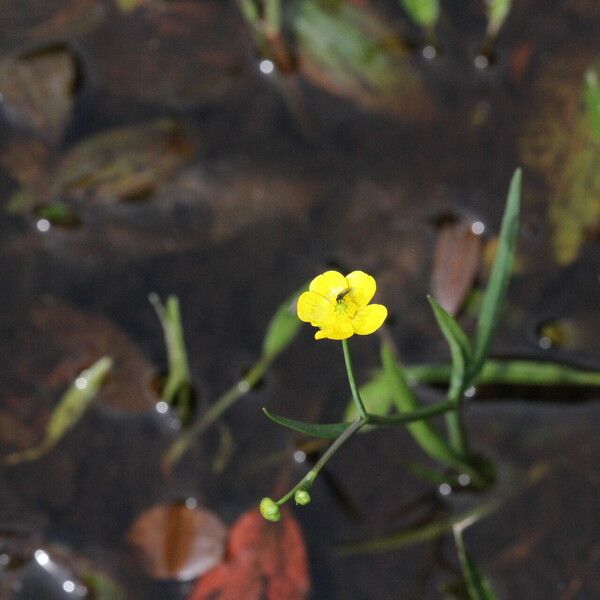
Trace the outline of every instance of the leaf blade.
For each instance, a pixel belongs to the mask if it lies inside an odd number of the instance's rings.
[[[277,424],[297,432],[314,437],[325,439],[336,439],[349,428],[352,424],[346,422],[330,424],[314,424],[302,422],[277,415],[268,410],[267,408],[263,407],[263,411],[267,417]]]
[[[497,252],[491,272],[488,284],[483,300],[475,336],[472,359],[469,366],[468,383],[472,382],[479,373],[486,359],[492,339],[497,327],[501,311],[506,295],[516,251],[519,223],[522,172],[520,168],[515,171],[510,184],[504,215],[502,221]]]

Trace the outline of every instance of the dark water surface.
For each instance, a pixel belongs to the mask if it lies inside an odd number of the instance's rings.
[[[213,471],[220,440],[216,427],[200,439],[169,479],[161,474],[158,460],[176,433],[154,409],[153,378],[166,364],[160,326],[146,296],[151,292],[180,297],[190,364],[201,407],[215,401],[259,356],[264,329],[276,307],[302,282],[331,266],[345,272],[360,268],[378,277],[378,299],[391,309],[389,329],[406,363],[443,360],[448,356],[424,295],[430,291],[435,239],[447,218],[483,223],[485,241],[497,233],[510,175],[525,160],[523,133],[555,98],[537,87],[553,63],[590,65],[600,53],[600,11],[592,1],[517,1],[484,69],[475,66],[486,26],[480,4],[445,2],[439,29],[440,56],[430,62],[420,55],[421,33],[406,22],[395,2],[357,3],[383,12],[415,44],[409,67],[424,81],[425,94],[410,101],[431,103],[431,114],[416,118],[360,108],[354,96],[336,94],[301,75],[261,74],[250,36],[231,1],[148,2],[127,16],[114,3],[79,0],[6,1],[0,16],[0,60],[50,48],[64,48],[78,62],[74,94],[58,134],[15,117],[6,91],[0,126],[0,449],[7,452],[38,444],[50,411],[73,376],[105,352],[117,356],[111,387],[57,447],[39,461],[0,469],[0,560],[58,546],[116,576],[131,598],[184,598],[190,586],[151,583],[135,564],[123,536],[137,515],[152,504],[192,497],[230,523],[272,489],[283,471],[295,482],[308,467],[293,460],[296,437],[266,421],[259,407],[304,420],[339,421],[348,393],[340,347],[331,341],[315,343],[307,326],[262,382],[225,416],[234,448],[223,472]],[[501,598],[600,598],[600,484],[599,391],[494,389],[475,397],[466,414],[474,448],[501,463],[501,482],[511,493],[502,508],[467,531],[465,540]],[[481,500],[464,492],[445,497],[407,471],[405,464],[422,458],[405,430],[385,430],[357,437],[337,455],[313,490],[312,505],[295,511],[306,537],[315,599],[445,598],[440,585],[459,579],[459,571],[450,538],[380,553],[345,558],[336,552],[340,543],[388,535]],[[600,370],[599,336],[600,248],[597,222],[586,225],[584,239],[573,260],[564,261],[553,245],[552,203],[557,200],[553,168],[526,166],[518,265],[493,354],[554,360]],[[128,160],[150,165],[150,179],[121,195],[119,169],[94,182],[100,164],[71,152],[83,141],[121,126],[132,126],[131,141],[108,140],[108,148],[122,144]],[[11,212],[8,204],[25,188],[36,206],[60,199],[75,211],[79,225],[45,230],[34,210]],[[9,598],[80,598],[32,575],[20,591],[0,561],[1,594]],[[352,339],[357,374],[362,381],[378,363],[378,339]],[[584,71],[574,65],[572,79],[559,81],[562,95],[579,97]],[[0,68],[0,92],[16,84]],[[597,189],[590,182],[589,204],[600,203]],[[25,149],[17,160],[6,159],[18,147]],[[474,323],[466,307],[462,316],[467,327]]]

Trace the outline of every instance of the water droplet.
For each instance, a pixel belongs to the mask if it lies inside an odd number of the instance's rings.
[[[156,403],[155,407],[156,411],[160,414],[164,414],[168,412],[169,407],[166,401],[160,401]]]
[[[49,231],[51,223],[46,219],[39,219],[36,223],[36,227],[40,232],[45,233]]]
[[[87,378],[83,377],[78,377],[75,381],[75,387],[80,390],[83,390],[87,388],[88,382]]]
[[[471,228],[472,233],[476,235],[482,235],[485,230],[485,226],[482,222],[478,221],[472,223]]]
[[[191,497],[186,499],[185,504],[186,507],[191,510],[197,508],[198,504],[197,500],[195,498]]]
[[[271,60],[265,59],[259,62],[259,69],[263,74],[268,75],[274,72],[275,67],[274,63]]]
[[[74,582],[70,580],[66,580],[63,584],[62,586],[64,591],[68,593],[71,593],[75,591],[75,587],[76,587]]]
[[[306,453],[300,450],[297,450],[294,454],[294,458],[295,462],[300,463],[301,463],[305,462],[306,458]]]
[[[46,566],[50,561],[49,555],[43,550],[39,549],[35,551],[34,556],[35,560],[37,561],[40,566]]]
[[[437,51],[435,47],[431,45],[426,45],[422,50],[422,54],[425,59],[429,60],[433,60],[437,55]]]
[[[472,398],[474,397],[476,393],[476,389],[475,386],[472,386],[465,390],[464,395],[467,398]]]
[[[460,474],[458,477],[458,481],[461,486],[465,487],[469,485],[471,480],[470,476],[467,474]]]
[[[443,483],[438,488],[440,495],[445,496],[447,496],[451,494],[452,490],[451,486],[447,483]]]
[[[489,64],[489,59],[485,55],[481,54],[474,59],[474,64],[477,69],[483,70],[488,68]]]
[[[250,389],[250,385],[246,380],[242,380],[237,384],[237,388],[239,392],[244,393],[248,392]]]

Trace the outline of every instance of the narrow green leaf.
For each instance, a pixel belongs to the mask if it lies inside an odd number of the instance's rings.
[[[81,419],[97,394],[106,376],[112,367],[112,359],[108,357],[102,357],[87,369],[81,372],[63,395],[53,411],[46,426],[45,435],[41,445],[7,455],[4,459],[5,463],[12,465],[38,459],[54,447]]]
[[[173,404],[179,391],[186,387],[191,387],[191,382],[180,311],[179,301],[176,296],[169,296],[165,306],[156,294],[150,294],[149,298],[159,318],[163,329],[168,361],[168,375],[163,388],[162,399],[169,404]]]
[[[466,549],[462,536],[462,526],[459,524],[453,526],[454,537],[460,564],[470,600],[495,600],[496,597],[492,590],[491,585],[475,564]]]
[[[487,32],[488,36],[495,37],[501,28],[509,14],[511,9],[512,0],[486,0],[488,21]]]
[[[297,432],[318,438],[329,439],[336,439],[353,424],[351,423],[319,424],[307,423],[286,418],[275,414],[263,407],[263,411],[267,417],[276,423]]]
[[[452,531],[454,527],[467,521],[477,521],[487,516],[496,510],[502,503],[497,498],[493,501],[476,506],[460,514],[451,515],[442,519],[432,521],[411,529],[404,530],[394,534],[365,541],[342,544],[337,554],[345,556],[376,553],[396,550],[420,543],[437,539]]]
[[[428,421],[421,420],[408,424],[407,427],[414,439],[429,456],[445,464],[465,469],[465,464],[461,457],[454,452],[438,432]],[[393,399],[399,412],[404,413],[411,412],[422,408],[419,404],[413,391],[407,383],[404,373],[397,363],[392,348],[384,342],[381,353],[384,372],[393,395]]]
[[[576,386],[600,386],[600,371],[588,371],[557,363],[543,361],[487,359],[479,375],[473,383],[480,384],[547,386],[561,385]],[[443,384],[449,382],[451,375],[451,365],[437,363],[411,365],[406,367],[405,372],[407,377],[420,384]],[[383,374],[379,371],[372,375],[374,379],[381,378]]]
[[[491,344],[492,338],[498,325],[499,319],[506,295],[516,251],[519,223],[521,187],[521,169],[516,169],[511,182],[499,237],[499,244],[480,312],[477,330],[475,336],[473,355],[469,365],[467,385],[471,383],[478,375],[486,359]]]
[[[439,0],[400,0],[401,5],[411,19],[417,24],[422,27],[432,27],[436,24],[439,17],[440,9],[440,5]]]
[[[298,332],[302,323],[298,318],[296,312],[296,308],[299,295],[308,288],[306,284],[279,306],[267,327],[263,343],[263,355],[272,359],[282,352],[293,340]]]
[[[450,349],[452,361],[452,369],[449,394],[449,397],[456,400],[461,396],[465,386],[465,376],[466,370],[471,354],[471,346],[467,336],[456,320],[432,297],[428,295],[428,298],[439,326],[448,343]]]
[[[596,71],[589,68],[585,75],[584,94],[587,116],[590,128],[595,141],[600,143],[600,85]]]

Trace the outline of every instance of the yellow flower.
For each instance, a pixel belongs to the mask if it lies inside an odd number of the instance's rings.
[[[387,308],[379,304],[368,304],[376,292],[376,283],[373,277],[361,271],[354,271],[346,276],[336,271],[327,271],[311,281],[309,291],[302,293],[298,300],[297,311],[299,319],[319,328],[315,335],[315,339],[327,338],[337,340],[347,339],[354,334],[365,335],[371,334],[381,326],[387,316]]]

